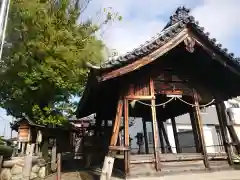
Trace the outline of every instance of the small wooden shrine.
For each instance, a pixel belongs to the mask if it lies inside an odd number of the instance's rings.
[[[223,48],[221,44],[217,44],[215,38],[210,38],[209,33],[205,32],[203,27],[200,27],[194,17],[189,15],[190,10],[180,6],[170,18],[169,22],[161,32],[154,38],[137,48],[123,56],[110,60],[99,67],[88,64],[91,69],[84,93],[79,104],[77,112],[77,117],[79,118],[87,116],[92,113],[96,113],[96,131],[101,131],[101,124],[106,120],[112,120],[113,124],[112,132],[106,156],[111,156],[115,157],[115,162],[114,166],[123,170],[126,175],[135,175],[140,173],[163,172],[177,172],[192,169],[210,169],[221,167],[224,163],[222,162],[228,162],[228,167],[233,164],[232,153],[232,146],[236,146],[236,150],[239,154],[239,143],[238,139],[233,140],[235,143],[230,143],[227,134],[228,121],[225,111],[224,101],[240,95],[240,59],[234,57],[234,53],[229,53],[227,49]],[[173,154],[170,147],[166,150],[160,148],[161,139],[164,132],[163,122],[168,119],[172,119],[174,131],[175,117],[186,113],[190,113],[192,128],[196,146],[196,153],[181,153],[178,143],[178,138],[175,131],[175,138],[177,154]],[[224,154],[211,154],[207,153],[203,132],[200,109],[214,104],[216,106],[225,152]],[[145,155],[139,154],[131,155],[129,149],[129,117],[140,117],[145,121],[152,121],[154,150],[152,155],[147,149]],[[118,141],[119,129],[122,122],[124,125],[124,142],[122,146]],[[116,152],[124,152],[124,157],[117,156]]]
[[[18,133],[17,142],[18,140],[18,145],[19,155],[23,155],[26,153],[26,149],[28,144],[35,144],[34,153],[35,155],[43,154],[43,156],[48,156],[48,152],[52,147],[56,145],[57,147],[57,151],[60,152],[72,152],[73,146],[72,147],[73,141],[73,134],[78,131],[73,127],[71,126],[66,127],[56,126],[49,126],[36,124],[36,123],[32,121],[27,118],[21,118],[11,124],[11,129],[17,131]],[[53,143],[55,142],[56,144]]]

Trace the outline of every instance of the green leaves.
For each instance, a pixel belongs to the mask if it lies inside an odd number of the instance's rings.
[[[106,19],[104,23],[108,23],[108,22],[117,20],[120,21],[124,18],[120,15],[119,14],[118,12],[113,12],[112,8],[110,6],[107,10],[107,8],[104,8],[104,12],[106,15]]]
[[[56,111],[54,111],[51,107],[47,106],[41,109],[38,105],[34,105],[32,110],[34,117],[35,122],[39,123],[37,124],[41,124],[48,125],[46,124],[62,125],[66,125],[68,123],[67,118],[60,113]]]
[[[35,0],[16,0],[11,3],[6,41],[10,44],[10,48],[5,48],[1,64],[0,85],[0,97],[1,107],[5,108],[8,113],[16,117],[21,117],[24,113],[31,119],[35,120],[39,123],[44,124],[52,123],[57,124],[61,124],[66,121],[66,118],[73,113],[75,107],[73,103],[68,100],[72,97],[80,94],[86,80],[88,70],[85,66],[85,62],[90,62],[94,64],[99,64],[103,58],[101,52],[104,46],[102,42],[96,38],[94,34],[100,27],[90,22],[80,24],[76,24],[79,14],[79,8],[71,4],[71,0],[61,0],[57,1],[47,0],[43,1]],[[105,24],[117,18],[121,19],[119,15],[108,12]]]

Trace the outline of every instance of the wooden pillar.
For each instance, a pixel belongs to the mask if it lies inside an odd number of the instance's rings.
[[[157,172],[160,168],[159,167],[159,156],[158,152],[159,148],[158,129],[156,113],[156,106],[155,99],[152,99],[151,102],[152,121],[153,131],[153,137],[154,151],[155,161],[155,165]],[[154,83],[152,79],[150,79],[150,93],[152,97],[155,97],[154,92]]]
[[[129,146],[129,104],[127,99],[125,99],[124,102],[124,143],[125,147],[129,147],[127,148],[130,149]],[[130,164],[130,151],[128,150],[125,150],[124,153],[125,169],[125,173],[128,174],[129,174]]]
[[[62,164],[61,166],[62,162],[61,159],[61,155],[59,152],[57,155],[57,180],[61,180],[61,170],[62,172],[61,168]]]
[[[146,123],[145,119],[143,118],[142,117],[143,129],[144,135],[145,149],[146,154],[149,154],[148,140],[147,132]]]
[[[224,119],[224,115],[223,115],[225,112],[225,104],[224,106],[223,102],[219,102],[221,103],[216,103],[216,109],[219,122],[220,129],[223,141],[223,144],[226,152],[228,156],[228,163],[231,165],[233,165],[233,161],[231,153],[231,148],[229,142],[229,140],[227,132],[227,126],[226,119]]]
[[[231,124],[229,125],[227,125],[228,130],[231,138],[233,142],[234,146],[235,147],[237,152],[238,152],[239,155],[240,153],[240,143],[239,138],[237,134],[233,125]]]
[[[104,162],[103,165],[102,172],[100,178],[100,180],[106,179],[106,175],[108,177],[111,177],[114,160],[115,159],[111,157],[109,157],[115,155],[113,154],[113,150],[115,151],[117,150],[116,147],[117,142],[120,128],[121,123],[121,119],[123,110],[123,100],[121,96],[119,100],[119,102],[118,100],[116,115],[113,128],[112,135],[111,137],[109,149],[108,156],[105,156]]]
[[[193,133],[195,144],[197,154],[198,153],[202,152],[201,151],[201,149],[199,137],[199,133],[198,129],[199,129],[196,122],[196,112],[195,114],[193,108],[191,112],[189,112],[192,128]]]
[[[171,145],[169,141],[167,133],[165,128],[163,122],[159,122],[160,124],[161,129],[166,143],[167,148],[169,153],[172,153],[172,150]]]
[[[221,104],[220,102],[220,104],[222,111],[222,115],[224,124],[227,128],[230,136],[232,140],[238,154],[240,154],[240,141],[238,136],[236,132],[230,117],[229,118],[226,111],[226,107],[223,101]],[[228,122],[229,119],[229,124]]]
[[[162,131],[161,126],[160,124],[162,123],[158,122],[159,135],[160,143],[161,153],[166,153],[165,145]]]
[[[118,137],[119,146],[123,146],[125,144],[122,143],[121,132],[120,130]]]
[[[124,100],[120,99],[117,106],[116,116],[115,118],[113,130],[110,143],[110,146],[116,146],[117,141],[120,127],[121,123],[121,120],[123,108],[123,101]]]
[[[56,166],[57,151],[56,139],[54,139],[52,150],[51,155],[51,170],[54,172],[55,171],[57,167]]]
[[[172,117],[171,119],[173,132],[174,136],[175,144],[176,148],[176,152],[179,153],[181,152],[180,143],[179,142],[177,130],[176,124],[175,117]]]
[[[200,139],[202,153],[204,157],[203,162],[204,160],[204,164],[206,168],[209,168],[209,162],[208,160],[206,146],[204,136],[203,130],[203,126],[201,118],[199,104],[198,100],[198,96],[195,90],[193,91],[194,105],[196,106],[194,106],[196,114],[196,123],[198,128],[199,134],[199,141]]]

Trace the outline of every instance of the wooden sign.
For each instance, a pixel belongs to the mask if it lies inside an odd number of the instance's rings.
[[[177,95],[167,94],[166,96],[170,98],[174,98],[174,97],[178,98],[182,98],[182,95]]]
[[[114,162],[114,158],[109,156],[105,156],[104,162],[101,175],[100,178],[100,180],[110,180],[111,178],[113,168]]]

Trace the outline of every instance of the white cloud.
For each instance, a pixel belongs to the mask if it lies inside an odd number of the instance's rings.
[[[109,48],[116,49],[121,54],[130,51],[151,38],[153,36],[160,32],[169,19],[170,15],[174,12],[177,7],[181,5],[192,8],[192,13],[200,23],[200,25],[205,27],[206,31],[210,32],[212,38],[214,37],[226,46],[230,46],[232,42],[228,41],[240,30],[240,15],[239,10],[240,4],[240,0],[171,0],[167,1],[159,0],[150,0],[146,1],[142,0],[120,0],[116,1],[110,0],[93,0],[91,5],[87,14],[91,15],[94,9],[95,10],[106,7],[112,7],[114,11],[119,12],[123,17],[123,21],[115,23],[107,30],[103,38]]]
[[[230,44],[228,43],[232,43],[227,40],[235,35],[240,31],[240,11],[239,13],[240,1],[238,0],[204,0],[204,4],[200,6],[195,8],[192,14],[196,17],[197,20],[199,20],[201,26],[205,27],[205,30],[210,32],[212,36],[217,38],[220,42]]]
[[[104,39],[109,47],[115,49],[121,54],[128,52],[142,44],[147,40],[150,40],[152,36],[156,35],[162,28],[165,24],[161,21],[148,21],[145,26],[144,24],[146,23],[139,20],[135,20],[131,22],[127,22],[119,23],[115,26],[115,25],[104,35]]]

